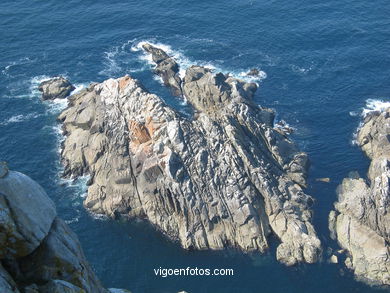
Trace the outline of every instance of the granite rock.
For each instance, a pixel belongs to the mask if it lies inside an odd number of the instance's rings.
[[[63,77],[59,76],[61,77],[55,77],[40,83],[38,88],[41,93],[42,91],[42,99],[45,100],[61,99],[65,98],[71,94],[71,93],[75,88],[68,80]]]
[[[2,229],[0,231],[0,259],[9,258],[16,258],[25,256],[31,253],[38,247],[49,232],[51,226],[56,214],[55,206],[41,186],[27,176],[15,171],[9,171],[5,177],[0,178],[0,224]]]
[[[85,257],[77,237],[63,221],[57,217],[54,204],[39,184],[24,174],[7,170],[6,175],[0,179],[0,292],[49,293],[109,293],[102,286]],[[1,164],[4,168],[7,164]]]
[[[99,281],[96,277],[85,257],[77,237],[63,221],[57,217],[54,221],[50,232],[39,247],[31,254],[17,261],[23,277],[22,281],[29,283],[51,283],[50,287],[63,287],[57,281],[51,282],[54,280],[62,280],[82,289],[86,292],[106,293],[108,291],[102,287]]]
[[[390,252],[388,243],[390,239],[390,141],[390,108],[383,112],[374,112],[365,117],[364,122],[357,134],[357,143],[371,160],[367,179],[360,178],[357,173],[352,173],[349,178],[345,178],[337,190],[338,200],[335,204],[335,211],[332,211],[329,217],[329,224],[332,237],[338,241],[339,245],[347,251],[346,265],[353,270],[357,277],[371,283],[385,285],[390,285]]]
[[[164,85],[168,86],[171,90],[171,93],[175,96],[181,96],[182,94],[181,83],[181,79],[179,75],[179,66],[176,61],[172,58],[165,52],[161,49],[147,43],[146,43],[141,46],[146,52],[152,55],[152,58],[156,65],[154,72],[162,78]]]
[[[146,91],[140,83],[128,76],[91,85],[88,89],[69,98],[69,106],[58,118],[63,124],[65,139],[61,156],[64,167],[64,176],[72,177],[90,174],[91,179],[84,205],[92,212],[116,218],[120,216],[146,219],[173,240],[178,240],[185,249],[222,249],[229,246],[239,248],[245,251],[265,251],[269,246],[268,236],[273,232],[281,241],[277,251],[277,258],[290,266],[298,262],[316,263],[321,253],[321,245],[311,222],[312,214],[310,207],[314,200],[301,189],[306,185],[307,155],[299,151],[289,139],[273,127],[274,113],[268,109],[260,107],[252,101],[256,86],[225,75],[221,73],[214,75],[205,67],[192,67],[187,70],[183,85],[185,96],[198,112],[196,117],[187,118],[168,106],[157,96]],[[160,51],[152,55],[154,60],[161,63],[167,57]]]

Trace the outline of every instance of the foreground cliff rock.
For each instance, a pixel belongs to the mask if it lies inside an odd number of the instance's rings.
[[[64,175],[70,178],[90,174],[90,184],[84,204],[92,212],[113,217],[123,216],[146,219],[173,240],[178,240],[185,249],[221,249],[227,247],[236,247],[246,251],[265,251],[269,246],[268,237],[272,232],[281,240],[276,255],[280,261],[290,265],[300,262],[315,263],[321,254],[320,242],[311,223],[312,214],[310,207],[313,201],[301,188],[305,186],[308,161],[306,154],[299,151],[283,132],[273,128],[274,113],[269,109],[260,107],[251,100],[257,86],[219,73],[215,75],[207,68],[195,66],[187,70],[184,80],[180,84],[186,98],[197,109],[193,119],[186,118],[168,106],[157,96],[146,91],[140,83],[128,76],[95,84],[69,98],[69,107],[58,117],[63,123],[65,139],[62,152],[62,160],[65,168]],[[156,52],[166,59],[163,53],[149,48],[151,52]]]
[[[357,277],[370,283],[390,285],[390,252],[388,244],[390,240],[390,116],[390,108],[381,113],[375,112],[370,114],[366,117],[363,125],[358,133],[357,143],[371,160],[371,162],[367,176],[367,181],[356,174],[351,174],[350,178],[345,178],[338,189],[338,201],[335,205],[335,211],[331,212],[329,219],[332,236],[336,239],[341,247],[347,250],[348,255],[345,264],[352,269]]]
[[[108,293],[109,291],[103,288],[92,270],[85,257],[77,237],[63,221],[57,217],[55,206],[42,188],[33,180],[19,172],[9,171],[6,164],[0,163],[0,170],[0,293],[18,292],[39,293]]]

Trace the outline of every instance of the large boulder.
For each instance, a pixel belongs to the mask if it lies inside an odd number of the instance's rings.
[[[49,232],[56,214],[56,210],[54,204],[48,196],[41,186],[27,176],[18,172],[8,171],[6,175],[0,179],[0,259],[7,258],[17,258],[25,256],[31,253],[38,247]]]
[[[107,293],[107,290],[103,288],[91,268],[85,257],[77,237],[61,219],[56,218],[48,235],[37,249],[31,254],[19,260],[19,267],[23,277],[21,281],[28,283],[34,282],[39,284],[51,282],[53,280],[62,280],[82,289],[86,292]],[[51,286],[58,285],[55,281]]]
[[[65,98],[70,95],[70,94],[75,88],[68,80],[63,77],[59,76],[61,77],[55,77],[45,81],[39,84],[38,88],[41,93],[42,91],[42,99],[45,100],[61,99]]]
[[[349,178],[345,178],[337,190],[338,200],[335,204],[335,210],[329,215],[329,224],[332,237],[338,241],[339,245],[347,251],[346,265],[353,270],[357,277],[370,283],[390,285],[390,249],[388,244],[390,239],[390,114],[390,108],[385,111],[372,113],[367,116],[357,135],[357,143],[371,160],[368,175],[368,180],[359,177],[355,172]]]
[[[10,171],[5,163],[0,163],[0,206],[0,293],[16,293],[20,291],[26,293],[109,293],[102,286],[85,257],[77,237],[63,221],[56,216],[56,211],[53,203],[41,187],[34,181],[25,175],[18,172]]]

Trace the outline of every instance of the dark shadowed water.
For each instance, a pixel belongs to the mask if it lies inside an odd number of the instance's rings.
[[[327,216],[336,198],[335,188],[352,169],[365,174],[368,162],[359,149],[352,144],[353,134],[360,122],[362,109],[366,107],[380,107],[380,100],[389,102],[390,90],[390,2],[382,0],[374,1],[351,0],[335,1],[275,1],[253,0],[231,1],[180,1],[176,0],[130,1],[75,0],[71,1],[2,0],[0,4],[0,159],[8,161],[11,168],[25,173],[40,183],[56,203],[59,215],[68,222],[79,237],[89,260],[105,286],[130,289],[135,293],[187,291],[191,293],[206,292],[220,293],[357,292],[376,292],[376,290],[354,280],[353,276],[341,265],[328,264],[325,260],[317,265],[304,265],[288,268],[275,262],[276,239],[267,255],[244,255],[236,251],[213,252],[185,252],[144,223],[117,222],[97,218],[84,211],[82,204],[85,188],[83,180],[73,184],[59,180],[60,165],[58,152],[61,138],[55,116],[65,107],[64,102],[41,103],[36,87],[40,80],[62,73],[80,88],[90,83],[128,74],[139,79],[150,91],[158,94],[182,112],[187,108],[171,97],[150,71],[151,66],[136,46],[142,41],[150,41],[162,45],[178,58],[183,68],[194,63],[206,64],[237,76],[255,66],[263,71],[256,99],[259,103],[277,110],[279,119],[283,119],[296,129],[293,139],[309,154],[312,162],[308,192],[316,199],[314,221],[324,247],[337,247],[329,239]],[[235,275],[231,277],[156,277],[152,269],[161,267],[166,268],[198,267],[203,268],[233,268]],[[317,177],[331,177],[331,183],[315,182]]]

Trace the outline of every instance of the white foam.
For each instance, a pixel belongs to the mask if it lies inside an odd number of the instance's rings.
[[[306,74],[311,71],[312,71],[314,67],[313,65],[306,68],[302,67],[292,64],[293,65],[290,65],[291,70],[294,72],[301,74]]]
[[[362,111],[362,115],[364,118],[368,114],[372,112],[382,112],[389,108],[390,108],[390,100],[384,101],[386,100],[374,99],[369,99],[367,100],[366,101],[366,106]]]
[[[68,107],[68,101],[65,97],[64,99],[55,99],[50,101],[44,104],[47,106],[47,113],[52,114],[58,114]]]
[[[37,118],[42,115],[38,113],[31,113],[26,115],[21,114],[15,115],[11,117],[0,122],[0,125],[7,125],[15,123],[18,123],[26,121]]]
[[[243,71],[239,73],[238,72],[238,77],[243,80],[247,82],[254,83],[255,83],[258,85],[260,84],[256,83],[267,78],[267,75],[265,71],[259,70],[259,71],[258,75],[254,76],[249,75],[246,73],[250,71],[248,69],[247,71]]]
[[[109,220],[109,217],[107,215],[101,214],[97,214],[90,211],[88,211],[91,216],[93,219],[102,221]]]
[[[147,62],[151,66],[155,67],[155,63],[153,62],[152,55],[148,53],[143,50],[143,45],[146,44],[150,44],[155,47],[161,49],[166,52],[169,56],[173,57],[175,60],[179,65],[180,70],[179,71],[179,75],[182,79],[184,77],[186,69],[192,65],[193,65],[193,61],[192,63],[186,56],[179,51],[175,50],[173,50],[171,46],[157,42],[149,41],[141,41],[131,47],[131,51],[136,52],[142,52],[141,56],[140,54],[140,59]]]
[[[104,57],[105,61],[104,64],[106,68],[100,71],[99,74],[102,75],[110,76],[115,75],[120,72],[122,71],[122,69],[120,65],[119,65],[117,61],[117,57],[120,53],[121,51],[117,45],[116,47],[114,47],[110,50],[106,52],[104,52]]]
[[[389,108],[390,108],[390,102],[387,98],[387,101],[383,99],[367,99],[366,102],[366,106],[361,110],[360,114],[363,118],[367,116],[369,114],[375,112],[382,112]],[[360,122],[359,125],[353,134],[352,142],[351,140],[352,145],[357,145],[357,136],[360,130],[363,125],[363,122]],[[358,116],[360,112],[352,111],[348,113],[352,116]]]
[[[45,75],[38,75],[40,76],[36,76],[30,79],[29,84],[30,82],[29,91],[30,95],[25,95],[31,98],[34,98],[42,96],[41,95],[41,93],[38,89],[39,84],[45,81],[52,79],[54,77],[52,77]],[[57,76],[64,76],[62,77],[68,78],[66,74],[60,74]]]
[[[73,95],[78,93],[82,90],[86,88],[89,84],[85,83],[81,83],[79,84],[74,84],[75,89],[72,91],[70,95]]]
[[[197,65],[205,67],[213,71],[224,72],[232,72],[230,76],[249,82],[254,82],[256,83],[268,77],[265,71],[260,70],[259,76],[249,76],[245,73],[250,70],[244,71],[231,71],[220,67],[208,61],[196,60],[191,60],[187,57],[179,50],[173,50],[171,46],[157,42],[148,40],[142,40],[132,46],[130,50],[134,52],[142,52],[139,58],[150,66],[155,67],[156,65],[153,61],[151,54],[146,52],[141,48],[144,44],[148,43],[155,47],[159,48],[165,51],[169,56],[173,57],[179,66],[179,76],[183,79],[185,75],[186,70],[193,65]]]
[[[1,71],[3,75],[10,76],[9,72],[11,68],[19,65],[23,65],[32,62],[33,60],[28,57],[23,57],[19,59],[20,60],[10,62],[9,64],[5,66],[3,70]]]
[[[53,114],[57,115],[58,114],[68,107],[68,101],[67,97],[62,99],[55,99],[45,102],[44,104],[47,108],[47,113],[49,114]],[[74,90],[69,94],[71,95],[76,94],[87,87],[89,83],[81,83],[79,84],[75,84],[75,90]]]
[[[286,134],[290,134],[296,131],[296,128],[291,126],[291,125],[286,122],[286,121],[282,119],[276,122],[275,121],[274,127],[275,129],[279,129],[283,131]]]
[[[40,83],[51,79],[51,77],[44,75],[39,75],[41,76],[36,76],[30,79],[29,94],[30,92],[29,97],[32,98],[39,97],[41,94],[38,89],[38,87]]]
[[[357,111],[350,111],[349,114],[350,116],[354,117],[359,115],[359,112]]]
[[[69,225],[69,224],[76,223],[79,221],[80,217],[81,216],[77,216],[75,217],[70,220],[65,220],[65,223]]]

